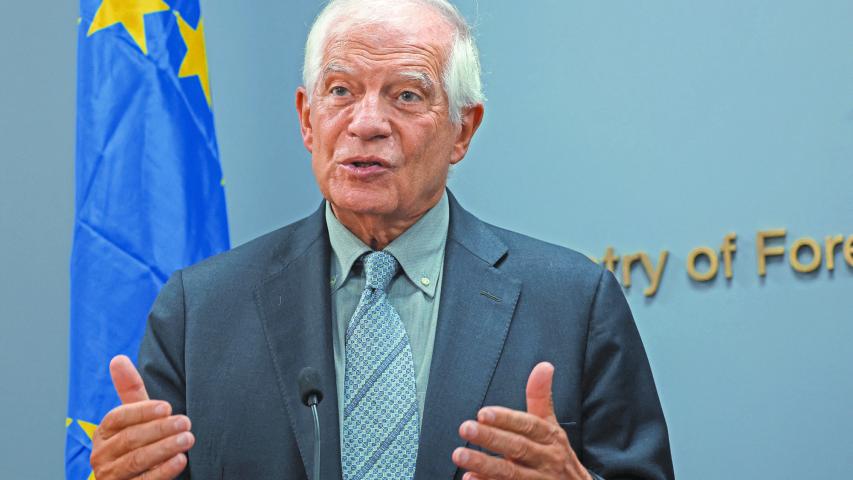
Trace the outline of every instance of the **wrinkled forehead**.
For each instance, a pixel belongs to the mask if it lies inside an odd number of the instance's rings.
[[[377,62],[410,62],[427,67],[437,75],[441,75],[445,61],[449,54],[454,38],[454,28],[439,14],[429,9],[422,8],[418,10],[407,9],[393,12],[385,18],[379,19],[375,17],[339,19],[330,30],[324,44],[322,67],[323,71],[338,68],[356,59]]]

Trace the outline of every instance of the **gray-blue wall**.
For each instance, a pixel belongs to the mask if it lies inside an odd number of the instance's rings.
[[[523,2],[458,0],[463,12],[477,24],[488,96],[486,119],[469,155],[455,171],[450,184],[460,201],[483,219],[600,257],[610,244],[620,253],[671,251],[659,293],[649,300],[641,294],[647,283],[640,268],[634,269],[634,285],[627,293],[650,356],[671,431],[677,474],[685,479],[846,477],[853,468],[853,417],[849,406],[853,391],[853,272],[838,255],[834,273],[795,274],[786,261],[770,262],[764,281],[756,274],[755,235],[759,229],[788,228],[787,248],[798,238],[853,233],[853,4],[847,1],[584,2],[551,1]],[[3,172],[0,176],[0,283],[0,417],[7,433],[0,438],[0,467],[5,478],[61,479],[67,359],[67,257],[70,247],[72,193],[75,5],[46,9],[28,1],[6,6],[6,26],[1,30],[0,127]],[[305,34],[320,2],[258,0],[251,2],[203,2],[215,113],[226,181],[232,236],[235,245],[309,213],[320,201],[298,133],[293,104]],[[733,279],[698,283],[687,278],[685,263],[689,250],[702,245],[718,248],[727,232],[739,233]]]
[[[73,217],[73,175],[76,27],[76,2],[62,1],[47,6],[42,2],[3,2],[3,24],[0,28],[0,424],[4,433],[0,437],[0,478],[41,479],[62,479],[67,384],[68,292],[68,256],[70,252]]]

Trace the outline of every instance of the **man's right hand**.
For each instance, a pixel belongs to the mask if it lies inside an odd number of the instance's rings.
[[[171,415],[171,405],[167,402],[149,399],[140,375],[128,357],[120,355],[111,359],[110,370],[114,387],[122,403],[106,415],[93,435],[93,447],[90,459],[95,477],[99,480],[122,480],[126,479],[155,480],[173,479],[183,471],[187,464],[186,452],[191,448],[195,440],[190,430],[191,424],[189,418],[183,415]]]

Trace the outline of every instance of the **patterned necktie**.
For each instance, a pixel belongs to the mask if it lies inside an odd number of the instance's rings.
[[[413,479],[419,441],[419,416],[411,346],[401,319],[386,297],[388,286],[398,267],[396,259],[384,250],[365,254],[362,258],[366,276],[366,284],[358,305],[346,331],[345,350],[345,373],[342,466],[345,480],[382,479]]]

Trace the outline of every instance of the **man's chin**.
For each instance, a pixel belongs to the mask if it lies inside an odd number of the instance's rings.
[[[357,215],[377,215],[382,216],[394,214],[398,204],[396,196],[385,190],[353,189],[349,189],[345,191],[332,192],[329,199],[337,216],[344,212]]]

